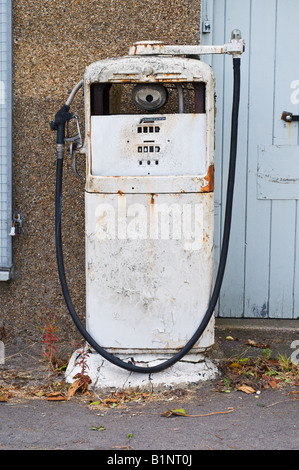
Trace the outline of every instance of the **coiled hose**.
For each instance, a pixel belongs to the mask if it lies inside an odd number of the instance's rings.
[[[222,245],[218,269],[213,292],[206,312],[198,328],[183,348],[167,360],[157,365],[151,367],[143,366],[138,366],[130,362],[125,362],[119,358],[108,352],[95,341],[82,324],[73,305],[66,280],[63,257],[61,230],[62,200],[62,191],[63,159],[61,151],[62,139],[58,140],[57,151],[56,186],[55,203],[55,229],[56,251],[58,271],[63,294],[67,307],[75,325],[83,337],[90,346],[105,359],[111,363],[121,368],[131,372],[146,373],[154,373],[162,371],[173,365],[185,356],[200,338],[207,326],[213,314],[219,295],[223,279],[227,257],[229,243],[231,224],[236,161],[239,107],[240,91],[240,58],[233,57],[233,98],[231,122],[231,131],[230,156],[226,199],[225,218]],[[68,114],[69,106],[64,105],[63,109],[64,113]],[[52,129],[57,131],[58,134],[57,126],[51,125]]]

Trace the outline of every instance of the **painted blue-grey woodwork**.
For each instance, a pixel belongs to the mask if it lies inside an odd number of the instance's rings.
[[[201,44],[223,44],[229,39],[231,31],[236,28],[240,29],[246,42],[246,51],[241,60],[241,94],[237,168],[233,219],[228,261],[217,313],[221,317],[299,318],[299,122],[288,123],[280,119],[283,111],[299,115],[299,30],[298,26],[299,4],[296,0],[208,0],[202,0],[202,19],[211,21],[211,33],[201,33]],[[216,261],[219,257],[223,224],[228,161],[229,157],[230,122],[232,94],[232,59],[227,56],[214,56],[206,59],[213,65],[216,77],[216,108],[215,191],[215,229]]]

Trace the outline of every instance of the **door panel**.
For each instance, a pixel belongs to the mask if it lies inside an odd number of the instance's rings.
[[[297,145],[284,146],[272,145],[270,146],[263,146],[258,148],[257,186],[257,197],[260,199],[282,199],[286,200],[297,199],[299,198],[299,153]]]

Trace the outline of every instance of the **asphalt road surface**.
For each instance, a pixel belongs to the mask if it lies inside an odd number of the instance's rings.
[[[285,388],[281,390],[268,389],[258,394],[248,394],[238,391],[223,393],[213,390],[212,383],[201,386],[190,396],[170,396],[144,403],[136,402],[113,408],[101,408],[91,406],[85,399],[73,397],[70,401],[52,402],[41,399],[12,400],[0,404],[0,450],[105,450],[110,452],[101,454],[104,459],[115,458],[119,455],[138,455],[138,451],[150,451],[150,455],[161,450],[160,460],[167,457],[167,451],[175,451],[188,456],[179,465],[194,466],[186,459],[194,452],[201,450],[297,450],[299,446],[298,419],[298,389]],[[167,411],[183,408],[188,416],[172,415],[168,418],[162,415]],[[142,464],[136,460],[128,463],[136,467]],[[119,464],[124,462],[106,462]]]

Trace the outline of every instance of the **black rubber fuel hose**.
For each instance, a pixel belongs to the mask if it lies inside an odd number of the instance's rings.
[[[142,366],[138,366],[130,362],[128,363],[109,353],[95,341],[82,324],[76,312],[71,299],[66,279],[63,258],[61,230],[62,194],[63,158],[57,158],[56,184],[55,207],[55,228],[56,250],[58,269],[59,276],[65,301],[70,314],[78,330],[89,345],[106,360],[115,365],[130,372],[147,373],[153,373],[162,371],[173,365],[185,356],[200,338],[205,330],[213,314],[219,295],[223,279],[227,257],[229,243],[231,224],[236,161],[239,107],[240,91],[240,58],[233,58],[233,68],[234,72],[233,87],[233,98],[231,122],[231,131],[230,154],[226,201],[225,218],[222,245],[218,269],[213,292],[206,312],[198,328],[183,348],[167,360],[155,366],[150,367]]]

